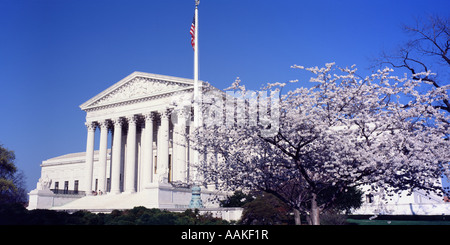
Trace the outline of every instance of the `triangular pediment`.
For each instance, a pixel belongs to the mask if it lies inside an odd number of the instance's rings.
[[[86,102],[79,107],[83,110],[126,102],[134,101],[166,94],[191,89],[193,88],[193,80],[189,79],[168,76],[139,72],[134,72],[123,79]]]

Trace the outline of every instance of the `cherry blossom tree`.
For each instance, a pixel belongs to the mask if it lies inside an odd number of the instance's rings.
[[[387,68],[365,77],[357,76],[355,67],[341,68],[332,63],[322,67],[305,68],[294,64],[293,68],[307,70],[314,74],[310,81],[315,85],[309,88],[299,86],[292,90],[280,92],[282,88],[287,88],[285,83],[268,84],[259,91],[248,91],[238,79],[230,88],[233,92],[221,93],[216,91],[204,94],[203,123],[190,138],[203,157],[198,167],[204,184],[214,184],[222,190],[251,189],[266,191],[275,195],[297,212],[306,211],[310,214],[313,225],[320,224],[319,213],[335,202],[341,194],[354,187],[369,185],[373,189],[383,189],[392,195],[401,191],[419,189],[442,194],[444,190],[439,180],[442,174],[448,173],[448,164],[450,160],[449,115],[433,106],[432,96],[427,97],[414,92],[422,80],[391,75],[392,69]],[[318,196],[332,189],[333,194],[319,204]],[[405,94],[416,95],[419,99],[403,102]],[[297,87],[298,81],[291,81]]]

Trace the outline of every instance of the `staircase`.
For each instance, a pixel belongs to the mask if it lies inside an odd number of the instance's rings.
[[[115,194],[108,194],[93,196],[86,196],[73,201],[61,206],[51,208],[54,210],[65,210],[69,211],[82,210],[86,210],[95,212],[110,211],[116,209],[120,210],[125,209],[131,209],[136,206],[145,206],[148,208],[152,208],[152,206],[149,202],[149,196],[144,193],[124,193],[113,195]]]

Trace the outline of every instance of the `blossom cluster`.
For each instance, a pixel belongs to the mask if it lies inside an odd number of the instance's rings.
[[[450,151],[450,115],[433,105],[437,99],[448,98],[447,88],[436,89],[425,94],[416,92],[423,81],[391,75],[394,70],[387,68],[365,77],[358,76],[356,67],[339,68],[332,62],[321,68],[296,66],[292,68],[308,70],[315,75],[309,80],[315,85],[311,88],[299,87],[282,94],[278,91],[285,83],[269,84],[257,92],[249,91],[238,80],[229,88],[236,90],[228,93],[217,92],[203,100],[204,124],[199,127],[191,139],[204,159],[198,167],[202,171],[205,183],[214,184],[225,189],[245,188],[267,190],[294,201],[301,197],[292,194],[306,190],[314,194],[332,186],[343,191],[351,187],[370,185],[375,189],[381,188],[393,193],[405,190],[421,189],[441,194],[445,191],[439,181],[442,175],[449,173]],[[300,83],[295,80],[289,82]]]

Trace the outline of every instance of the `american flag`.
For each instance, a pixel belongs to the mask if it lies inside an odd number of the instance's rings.
[[[194,16],[191,26],[190,30],[191,38],[191,44],[194,50],[195,50],[195,16]]]

